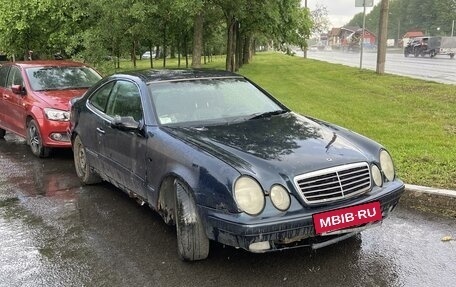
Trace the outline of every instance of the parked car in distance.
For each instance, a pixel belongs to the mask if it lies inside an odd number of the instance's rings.
[[[147,51],[143,53],[141,57],[143,59],[149,59],[151,58],[151,54],[150,51]],[[152,58],[153,57],[156,55],[152,54]]]
[[[407,44],[404,48],[404,56],[407,57],[411,54],[415,56],[415,57],[428,55],[432,58],[438,55],[448,55],[452,60],[456,53],[456,37],[446,37],[436,36],[430,37],[426,37],[420,37],[412,38]]]
[[[39,157],[47,157],[52,148],[71,148],[71,143],[67,134],[69,119],[69,99],[80,96],[92,85],[99,81],[101,77],[97,72],[85,64],[69,61],[57,60],[59,61],[43,61],[9,62],[0,67],[0,138],[4,137],[6,130],[25,138],[33,154]]]
[[[73,146],[76,173],[84,184],[93,184],[103,180],[109,181],[142,204],[146,203],[161,215],[166,223],[176,225],[178,253],[183,260],[199,260],[208,257],[210,240],[254,252],[267,252],[300,246],[323,247],[347,238],[382,221],[395,207],[404,189],[403,183],[397,178],[391,157],[386,149],[374,141],[336,125],[294,113],[261,88],[243,76],[223,71],[195,70],[149,70],[113,75],[102,80],[81,97],[71,100],[70,135]]]

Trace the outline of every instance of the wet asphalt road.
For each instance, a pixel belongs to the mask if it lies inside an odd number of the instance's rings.
[[[71,152],[57,152],[49,159],[38,159],[32,156],[25,144],[7,134],[7,140],[0,140],[0,286],[233,286],[456,286],[456,241],[441,241],[444,236],[456,237],[456,220],[417,212],[400,206],[381,227],[364,231],[359,237],[316,251],[301,248],[277,253],[253,254],[215,244],[211,245],[211,252],[208,260],[192,263],[184,263],[179,260],[176,253],[175,231],[161,222],[161,218],[148,208],[140,206],[109,184],[86,187],[81,187],[74,171]]]
[[[446,55],[437,55],[434,59],[428,56],[416,58],[412,56],[406,57],[398,51],[391,53],[386,54],[385,71],[387,73],[405,76],[448,84],[456,84],[456,59],[451,59]],[[333,51],[308,51],[308,58],[355,67],[359,67],[360,61],[360,53]],[[363,69],[376,70],[377,57],[377,53],[368,51],[363,54]],[[303,52],[298,52],[298,56],[303,56]]]

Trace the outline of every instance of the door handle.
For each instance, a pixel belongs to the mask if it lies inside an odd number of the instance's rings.
[[[97,132],[101,134],[105,134],[105,131],[101,128],[96,128]]]

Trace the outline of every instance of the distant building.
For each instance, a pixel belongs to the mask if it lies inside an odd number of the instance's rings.
[[[399,41],[399,46],[402,47],[411,39],[418,37],[422,37],[424,36],[424,32],[422,30],[414,29],[416,30],[412,30],[405,33]]]
[[[340,46],[341,42],[340,36],[339,38],[341,28],[332,28],[330,32],[329,30],[328,37],[328,45],[332,47],[336,47]]]
[[[328,33],[328,45],[336,49],[351,50],[355,50],[359,48],[361,39],[365,46],[371,47],[375,47],[377,40],[376,35],[367,29],[364,29],[364,36],[362,28],[358,27],[351,26],[346,26],[344,27],[336,28],[332,28]]]

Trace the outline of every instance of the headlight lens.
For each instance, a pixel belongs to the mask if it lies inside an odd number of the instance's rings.
[[[58,121],[69,121],[70,117],[70,112],[61,110],[49,108],[45,108],[44,111],[46,115],[46,116],[49,120]]]
[[[383,150],[380,153],[380,162],[381,168],[387,180],[392,181],[394,180],[395,176],[395,172],[393,162],[391,157],[387,151]]]
[[[270,197],[273,204],[278,210],[283,211],[287,210],[290,206],[291,200],[290,202],[290,197],[288,191],[282,186],[278,185],[274,185],[271,189],[270,193]]]
[[[372,165],[371,169],[372,175],[373,180],[375,184],[376,185],[380,187],[383,185],[383,180],[382,175],[380,169],[376,166],[378,165]]]
[[[234,187],[234,191],[235,199],[238,205],[238,207],[246,213],[252,215],[256,215],[260,213],[263,209],[265,204],[265,199],[264,194],[260,185],[255,180],[251,178],[246,176],[241,176],[235,183]]]

